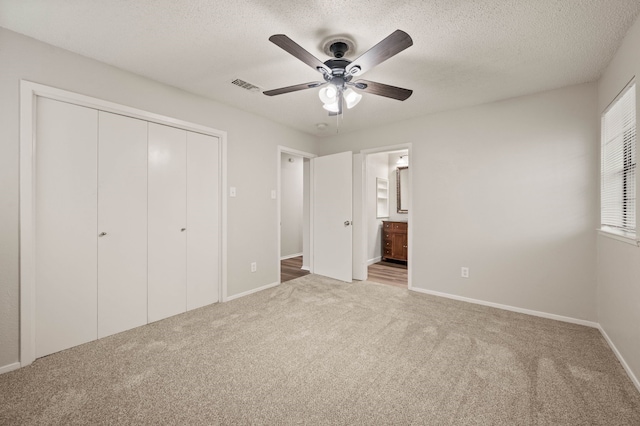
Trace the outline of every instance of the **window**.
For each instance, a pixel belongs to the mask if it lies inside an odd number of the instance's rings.
[[[601,158],[601,226],[602,230],[633,238],[636,234],[636,101],[635,82],[632,82],[607,109],[602,115]]]

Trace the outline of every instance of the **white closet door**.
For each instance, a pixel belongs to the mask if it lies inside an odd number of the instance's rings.
[[[149,122],[148,157],[148,321],[153,322],[186,311],[186,135],[186,131]]]
[[[40,357],[97,339],[97,156],[98,114],[96,110],[44,98],[38,98],[36,127],[36,213],[36,357]]]
[[[187,310],[198,308],[219,301],[219,207],[218,203],[219,195],[219,167],[218,154],[219,138],[196,133],[188,132],[187,137]]]
[[[147,122],[115,114],[99,112],[98,220],[98,337],[100,338],[139,326],[147,323]]]

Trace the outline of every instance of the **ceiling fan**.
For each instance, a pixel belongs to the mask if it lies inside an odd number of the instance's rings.
[[[362,96],[356,90],[403,101],[411,96],[412,90],[402,88],[362,79],[352,80],[379,64],[404,50],[413,44],[411,37],[403,31],[397,30],[353,61],[343,58],[353,45],[349,40],[341,39],[330,42],[327,50],[335,57],[323,63],[318,59],[284,34],[272,35],[269,40],[298,59],[321,73],[324,81],[311,82],[265,91],[264,95],[273,96],[308,89],[327,86],[320,90],[319,95],[330,115],[341,115],[344,103],[349,108],[355,106]]]

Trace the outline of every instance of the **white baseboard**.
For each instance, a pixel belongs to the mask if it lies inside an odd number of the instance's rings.
[[[296,253],[298,254],[294,254],[283,256],[280,257],[280,260],[284,260],[301,256],[303,256],[303,253]]]
[[[274,287],[280,284],[280,282],[276,282],[258,288],[247,291],[227,297],[226,302],[246,296],[261,291]]]
[[[631,380],[634,384],[640,393],[640,382],[631,369],[608,335],[605,331],[599,323],[597,327],[620,362]]]
[[[545,318],[559,321],[581,325],[599,329],[599,324],[595,322],[569,317],[538,311],[521,308],[470,298],[418,288],[413,286],[410,290],[422,293],[456,300],[475,304],[487,306],[509,311]]]
[[[309,271],[310,271],[310,267],[308,266],[303,265],[300,269],[302,270]]]
[[[370,258],[367,262],[367,266],[369,266],[375,263],[381,262],[382,258],[383,257],[379,256],[378,257],[371,259]]]
[[[0,374],[8,373],[9,372],[20,368],[21,366],[22,365],[18,362],[17,362],[3,366],[0,367]]]

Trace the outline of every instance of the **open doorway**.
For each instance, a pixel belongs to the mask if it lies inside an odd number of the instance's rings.
[[[283,269],[294,268],[285,273],[303,274],[308,271],[347,282],[368,279],[368,265],[378,263],[377,267],[396,267],[397,270],[385,269],[385,274],[392,276],[385,283],[398,285],[411,289],[411,191],[411,143],[395,146],[366,150],[352,155],[350,151],[321,157],[284,147],[278,147],[278,204],[278,274],[281,283],[293,277],[282,275]],[[293,249],[289,245],[287,210],[290,204],[285,193],[290,182],[299,182],[300,170],[290,175],[288,169],[302,159],[303,175],[302,255],[300,260],[299,239]],[[366,184],[372,166],[367,167],[367,157],[382,152],[386,162],[385,174],[378,176],[387,179],[387,191],[388,213],[378,214],[374,207],[372,220],[370,205],[378,202],[375,185],[372,194]],[[404,222],[404,239],[399,247],[405,251],[405,260],[398,261],[392,253],[383,258],[382,245],[382,219],[392,219],[398,215],[405,215],[386,222]],[[399,186],[393,174],[398,172],[398,160],[405,162],[405,172]],[[397,188],[401,189],[401,197],[409,205],[399,207],[407,212],[397,212]],[[384,274],[377,274],[374,267],[371,272],[373,278],[383,283]],[[370,233],[369,226],[373,219],[377,230]],[[370,238],[373,234],[373,252],[379,254],[372,255]],[[295,208],[299,212],[299,202]],[[398,158],[389,158],[396,154]]]
[[[280,282],[285,282],[309,274],[311,267],[310,226],[311,186],[310,182],[311,176],[311,159],[314,155],[283,147],[279,147],[278,154],[279,158],[278,191],[280,225],[279,240],[279,256]]]
[[[411,192],[409,174],[410,149],[403,147],[365,153],[364,195],[363,206],[364,239],[368,281],[391,285],[403,288],[409,288],[409,205]]]
[[[282,197],[283,185],[283,163],[295,163],[295,156],[303,157],[303,242],[302,265],[299,269],[308,270],[312,273],[346,282],[353,282],[353,266],[352,255],[355,247],[352,240],[353,216],[352,210],[353,164],[356,160],[351,151],[327,155],[321,157],[280,146],[277,155],[278,188],[277,192],[278,260],[278,275],[281,279],[282,268],[281,257],[290,257],[291,253],[282,253],[282,239],[288,237],[282,232],[283,224],[282,213],[287,203]]]

